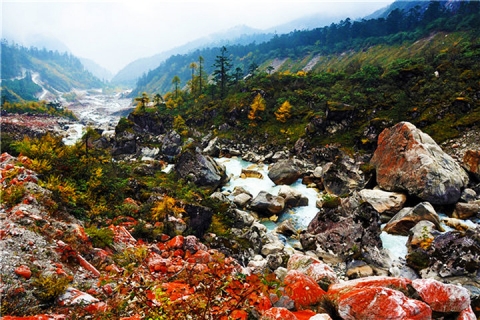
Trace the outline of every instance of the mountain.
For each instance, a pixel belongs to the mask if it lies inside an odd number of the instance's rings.
[[[85,68],[79,59],[67,52],[61,53],[55,51],[43,49],[39,49],[35,47],[27,48],[14,43],[10,44],[6,40],[1,42],[1,73],[2,77],[1,88],[1,97],[2,101],[14,101],[31,100],[36,98],[43,99],[48,98],[53,100],[63,93],[68,92],[73,89],[86,89],[103,87],[103,82],[88,71]]]
[[[352,50],[365,50],[370,46],[378,42],[391,41],[384,38],[398,33],[396,41],[408,40],[407,38],[423,36],[415,32],[416,28],[422,30],[427,34],[431,31],[427,28],[437,28],[441,30],[453,29],[472,9],[467,8],[477,3],[473,1],[413,2],[398,1],[390,6],[382,15],[387,14],[387,18],[353,21],[348,18],[337,23],[322,27],[309,30],[296,30],[287,34],[276,35],[268,41],[260,43],[225,45],[228,50],[229,58],[233,65],[232,74],[235,69],[238,76],[247,76],[252,65],[259,66],[258,71],[267,72],[267,68],[272,68],[276,71],[296,72],[300,70],[308,71],[321,68],[322,61],[319,57],[331,54],[337,55]],[[152,70],[140,78],[136,87],[132,92],[133,96],[139,95],[143,92],[164,94],[172,89],[172,79],[177,75],[180,79],[179,87],[184,87],[192,77],[189,65],[193,62],[198,62],[200,55],[204,60],[204,75],[211,75],[214,70],[213,66],[216,58],[220,52],[220,47],[207,47],[187,54],[171,56],[157,68]],[[441,20],[450,18],[454,15],[451,25],[446,24]],[[424,5],[422,11],[415,8],[419,4]],[[467,19],[462,24],[468,24],[473,23]],[[399,7],[408,8],[408,11]]]
[[[225,43],[238,44],[245,44],[253,42],[263,42],[268,40],[273,37],[273,33],[265,33],[260,30],[248,27],[249,26],[240,25],[221,32],[215,33],[187,43],[183,45],[161,53],[148,57],[138,59],[130,63],[116,74],[111,81],[115,84],[120,84],[135,85],[136,81],[145,73],[156,68],[164,61],[171,56],[181,54],[186,54],[194,50],[214,46],[218,46]]]
[[[114,76],[112,72],[101,66],[91,59],[79,57],[79,58],[85,69],[92,73],[94,76],[105,81],[110,81],[113,77]]]

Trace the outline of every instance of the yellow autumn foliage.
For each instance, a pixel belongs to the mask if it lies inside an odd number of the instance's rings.
[[[163,220],[170,215],[178,217],[185,212],[184,208],[177,204],[177,201],[172,197],[166,195],[160,200],[155,202],[155,204],[152,208],[151,211],[153,219],[159,221]]]
[[[285,101],[274,114],[277,120],[283,123],[285,123],[291,116],[290,112],[292,107],[289,101]]]
[[[250,111],[248,115],[248,119],[250,120],[254,120],[258,118],[257,113],[259,111],[264,111],[266,106],[266,103],[264,99],[259,92],[254,99],[253,103],[251,105]]]

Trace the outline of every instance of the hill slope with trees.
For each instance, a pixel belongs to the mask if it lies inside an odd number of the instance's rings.
[[[30,48],[26,48],[15,44],[10,44],[5,40],[1,42],[1,67],[2,85],[1,96],[2,102],[7,101],[13,102],[37,100],[37,95],[43,91],[42,87],[51,92],[67,92],[74,88],[81,89],[100,88],[105,84],[86,70],[79,59],[68,53],[60,53],[57,51],[48,51],[45,49],[40,50],[34,47]],[[32,76],[38,75],[37,82]],[[41,80],[42,86],[38,84]]]
[[[286,144],[290,146],[301,138],[313,143],[329,143],[333,140],[353,147],[370,149],[373,145],[379,132],[385,127],[399,121],[411,121],[427,132],[440,142],[460,134],[465,127],[479,122],[479,66],[480,56],[479,29],[476,22],[480,15],[480,2],[460,2],[454,7],[448,7],[440,2],[432,2],[426,7],[417,6],[407,12],[396,8],[385,18],[351,22],[347,20],[330,26],[309,31],[299,31],[277,37],[260,45],[236,46],[200,50],[190,55],[171,56],[162,66],[146,75],[140,80],[134,94],[148,100],[157,96],[154,109],[147,110],[165,118],[182,118],[188,127],[206,130],[214,125],[219,136],[232,139],[232,132],[239,133],[234,138],[270,144]],[[289,103],[288,113],[281,111],[285,102]],[[165,88],[173,90],[163,95]]]

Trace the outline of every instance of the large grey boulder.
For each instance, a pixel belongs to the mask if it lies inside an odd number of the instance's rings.
[[[430,203],[426,202],[422,202],[412,208],[404,208],[393,217],[385,226],[383,230],[388,233],[393,234],[408,236],[410,229],[414,227],[419,221],[426,220],[432,222],[438,230],[443,231],[443,227],[441,226],[440,219],[438,215],[433,207]]]
[[[379,213],[388,212],[396,213],[402,209],[407,199],[406,195],[402,193],[394,192],[388,192],[383,190],[377,189],[364,189],[359,191],[359,195],[362,201],[370,203]]]
[[[181,178],[192,181],[192,182],[201,187],[206,187],[215,190],[227,179],[225,167],[223,165],[219,164],[211,157],[202,155],[198,150],[187,149],[182,153],[179,156],[174,168],[177,173]]]
[[[405,191],[412,195],[436,205],[443,205],[455,203],[460,199],[462,189],[468,184],[468,175],[454,159],[443,151],[431,137],[418,129],[413,124],[406,122],[401,122],[379,134],[378,146],[371,160],[376,169],[377,183],[383,189],[389,191]]]
[[[161,151],[163,155],[164,155],[170,160],[180,154],[182,148],[182,144],[181,137],[175,130],[173,130],[163,137]]]
[[[301,177],[301,173],[299,168],[293,160],[281,160],[271,166],[269,169],[268,177],[277,185],[283,185],[281,184],[289,185],[297,181]]]
[[[285,207],[285,199],[279,196],[273,195],[265,191],[260,191],[257,196],[252,199],[250,205],[250,209],[259,213],[270,215],[281,213]]]

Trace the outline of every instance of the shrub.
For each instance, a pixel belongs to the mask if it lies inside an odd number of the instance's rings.
[[[110,247],[113,243],[114,236],[114,232],[111,229],[107,228],[102,228],[90,227],[85,229],[85,231],[90,238],[93,246],[99,248],[103,248]]]
[[[38,300],[44,303],[53,303],[60,295],[64,293],[70,282],[69,278],[65,276],[61,276],[54,274],[49,274],[45,275],[41,274],[31,282],[36,289],[34,293]]]

